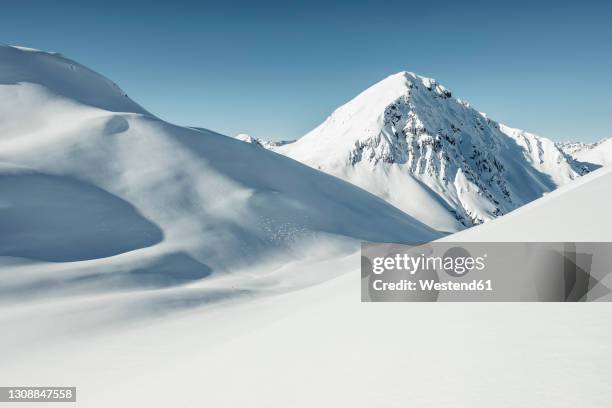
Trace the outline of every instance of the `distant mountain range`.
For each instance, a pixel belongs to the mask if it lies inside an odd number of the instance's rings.
[[[592,143],[568,142],[563,142],[557,143],[558,147],[577,162],[591,171],[605,165],[612,164],[612,139],[608,138]]]

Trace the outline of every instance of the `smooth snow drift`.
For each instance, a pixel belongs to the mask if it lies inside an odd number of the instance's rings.
[[[113,112],[125,112],[147,114],[149,113],[129,98],[115,83],[84,66],[55,53],[49,53],[28,48],[0,45],[0,85],[15,85],[34,84],[42,86],[51,93],[77,102],[81,104],[90,106]],[[11,87],[4,87],[3,92],[7,92]],[[3,108],[0,113],[6,113]],[[12,92],[18,92],[14,88]]]
[[[104,257],[142,248],[148,259],[180,254],[189,258],[192,265],[202,270],[228,271],[257,261],[291,257],[316,240],[369,240],[426,241],[438,236],[434,231],[365,191],[277,154],[204,130],[195,130],[171,125],[151,115],[131,100],[112,82],[77,63],[55,54],[3,46],[0,50],[0,195],[0,216],[5,234],[0,240],[0,254],[40,261],[71,261]]]
[[[2,232],[0,236],[0,256],[9,255],[33,259],[57,262],[75,261],[105,257],[157,244],[163,239],[162,231],[155,225],[146,219],[130,204],[109,193],[90,184],[68,177],[63,177],[26,171],[10,172],[0,170],[0,224]]]
[[[83,301],[41,304],[0,314],[0,323],[12,328],[10,334],[28,345],[27,351],[6,356],[0,380],[37,384],[57,382],[79,386],[81,404],[92,408],[118,404],[154,407],[204,405],[219,407],[254,406],[279,407],[345,406],[356,407],[402,407],[411,402],[427,408],[466,406],[478,408],[528,406],[547,408],[586,406],[603,408],[612,405],[612,396],[607,379],[612,376],[611,309],[604,303],[577,304],[439,303],[360,303],[359,255],[317,264],[319,269],[352,271],[330,281],[293,293],[183,314],[180,318],[158,318],[155,324],[89,333],[86,321],[112,299],[111,313],[122,305],[139,306],[133,297],[96,298]],[[575,184],[560,189],[504,217],[449,237],[463,240],[554,241],[559,240],[612,241],[612,216],[608,205],[612,197],[612,172],[608,169],[589,174]],[[164,305],[161,296],[138,300],[150,307]],[[50,318],[54,323],[53,330],[46,328],[44,340],[37,336]],[[174,294],[186,300],[194,291],[183,290]],[[71,337],[48,338],[70,328]],[[6,350],[12,339],[0,337],[1,349]],[[610,279],[601,284],[612,286]]]

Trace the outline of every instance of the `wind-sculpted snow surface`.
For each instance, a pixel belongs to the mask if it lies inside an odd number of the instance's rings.
[[[607,378],[612,377],[611,309],[604,304],[496,303],[360,303],[359,253],[329,261],[288,265],[294,274],[303,275],[325,270],[349,272],[332,280],[299,291],[251,301],[184,312],[179,319],[159,318],[156,323],[119,330],[100,330],[91,335],[92,320],[98,328],[105,313],[118,313],[118,305],[129,305],[133,314],[153,310],[158,314],[179,303],[198,304],[200,297],[214,296],[195,286],[188,291],[158,292],[144,299],[133,296],[100,297],[78,302],[42,304],[12,313],[0,310],[0,323],[11,328],[9,336],[0,336],[1,349],[20,350],[27,343],[27,352],[6,354],[0,376],[5,383],[57,383],[78,385],[81,404],[94,408],[121,405],[156,407],[192,406],[234,407],[238,406],[293,407],[331,406],[364,407],[408,406],[414,401],[427,408],[452,407],[612,407],[612,395]],[[612,214],[609,210],[612,187],[612,172],[601,169],[506,216],[448,237],[460,241],[612,241]],[[609,276],[592,289],[609,295],[612,284]],[[71,336],[52,341],[65,328],[71,328]],[[214,292],[215,297],[227,295],[228,288]]]
[[[379,196],[432,227],[444,231],[455,231],[493,219],[531,201],[579,176],[583,171],[565,156],[550,140],[501,125],[471,108],[469,104],[453,97],[450,91],[434,80],[406,72],[402,72],[391,76],[371,87],[337,110],[321,125],[294,143],[272,149],[314,167],[349,181]]]
[[[8,169],[0,165],[0,190],[2,194],[0,201],[0,256],[9,255],[39,260],[62,262],[101,258],[160,243],[163,237],[162,231],[152,223],[140,215],[133,206],[117,197],[88,183],[81,182],[77,179],[25,171],[21,169]]]
[[[257,262],[286,261],[307,252],[308,246],[330,244],[330,251],[356,247],[358,240],[413,242],[429,241],[439,234],[376,197],[354,186],[280,155],[209,131],[174,126],[151,115],[134,103],[112,82],[94,72],[56,54],[1,46],[0,51],[0,160],[3,164],[0,175],[0,266],[16,262],[11,257],[27,258],[31,273],[50,270],[47,262],[90,260],[81,267],[70,266],[71,282],[82,272],[83,281],[96,282],[92,277],[143,268],[154,260],[157,273],[146,275],[147,284],[164,270],[171,275],[173,268],[163,268],[163,262],[180,258],[177,275],[202,277],[216,271],[231,271]],[[146,274],[131,274],[134,280]]]

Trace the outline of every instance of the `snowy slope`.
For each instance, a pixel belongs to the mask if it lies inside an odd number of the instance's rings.
[[[249,259],[280,248],[263,238],[283,235],[283,216],[292,217],[326,246],[331,242],[324,236],[378,234],[391,238],[431,237],[431,232],[368,194],[263,149],[209,132],[174,127],[148,115],[111,113],[56,95],[48,89],[24,84],[0,87],[3,120],[8,108],[29,121],[0,121],[0,155],[1,159],[0,214],[26,230],[45,221],[46,231],[92,231],[105,242],[114,237],[128,252],[102,259],[89,259],[100,254],[71,254],[87,260],[39,264],[21,259],[0,258],[0,326],[8,328],[0,338],[0,384],[60,384],[77,386],[79,407],[133,406],[294,407],[507,407],[610,407],[612,396],[607,378],[612,377],[612,310],[604,305],[496,304],[360,304],[359,255],[301,258],[271,267],[251,262],[241,276],[216,274],[199,280],[207,270],[193,266],[204,262],[229,268],[242,255]],[[610,172],[598,171],[500,219],[464,232],[475,240],[507,237],[505,219],[521,227],[507,239],[575,239],[612,241],[610,225]],[[59,283],[84,285],[99,276],[117,279],[126,274],[139,283],[148,275],[155,288],[24,300],[24,296]],[[272,287],[289,274],[300,280],[312,275],[339,276],[322,284],[270,297],[236,297],[231,295]],[[269,229],[262,231],[254,226],[262,213],[269,217]],[[186,286],[160,280],[158,275],[190,281]],[[106,225],[108,211],[120,217],[118,224]],[[205,257],[207,244],[219,253],[216,257]],[[31,191],[37,191],[37,200],[27,200]],[[339,196],[352,199],[334,205]],[[0,71],[8,62],[0,57]],[[555,223],[544,220],[553,213]],[[87,248],[100,248],[88,241]]]
[[[454,234],[443,239],[452,241],[515,242],[529,241],[542,242],[612,242],[612,212],[609,205],[612,200],[612,168],[604,167],[582,177],[569,185],[560,188],[529,204],[516,210],[505,216],[474,228]]]
[[[473,109],[465,102],[454,98],[450,91],[432,79],[401,71],[379,82],[336,110],[325,122],[297,141],[273,150],[351,182],[383,198],[409,214],[438,230],[455,231],[493,219],[531,201],[579,176],[581,172],[552,141],[526,132],[501,125]]]
[[[80,402],[89,407],[105,407],[118,404],[146,406],[285,407],[339,406],[362,407],[443,407],[508,408],[520,406],[547,408],[611,407],[612,395],[607,379],[612,375],[612,309],[605,304],[425,303],[360,303],[359,254],[319,264],[319,268],[348,272],[331,281],[296,292],[219,307],[201,308],[170,318],[156,318],[155,323],[92,331],[88,326],[96,306],[112,302],[114,308],[139,306],[125,298],[101,298],[86,302],[35,305],[30,308],[0,312],[0,322],[12,328],[11,333],[30,347],[5,357],[0,381],[38,384],[55,382],[78,385]],[[612,196],[612,171],[599,170],[501,218],[447,238],[464,240],[547,241],[612,241],[612,216],[608,206]],[[11,343],[10,337],[1,336],[0,349]],[[57,339],[59,327],[71,334]],[[19,321],[29,321],[29,333]],[[148,300],[147,306],[164,304]],[[188,297],[187,290],[175,296]],[[54,328],[44,326],[51,319]]]
[[[26,83],[43,87],[51,94],[67,98],[75,102],[113,112],[125,112],[147,114],[149,113],[133,101],[113,82],[86,67],[64,57],[57,53],[49,53],[29,48],[0,45],[0,59],[2,66],[0,81],[0,85],[22,85]],[[14,87],[3,87],[4,91],[12,90],[18,92]],[[4,116],[7,112],[3,108],[1,112]],[[29,85],[27,89],[37,87]],[[24,88],[23,92],[28,92]]]
[[[28,276],[48,278],[51,274],[70,271],[69,282],[99,287],[99,281],[110,282],[114,288],[126,284],[162,286],[201,279],[216,271],[229,271],[259,262],[284,261],[308,254],[313,245],[331,252],[357,246],[358,240],[424,241],[438,236],[433,230],[363,190],[275,153],[208,131],[173,126],[147,113],[111,81],[78,64],[54,53],[0,46],[0,262],[3,277]],[[36,278],[27,282],[13,282],[20,287],[35,287]],[[72,264],[58,267],[47,262]],[[13,295],[20,293],[16,286],[11,286]],[[28,258],[26,264],[13,258]]]

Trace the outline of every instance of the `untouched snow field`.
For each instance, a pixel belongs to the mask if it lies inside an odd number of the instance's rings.
[[[5,327],[18,328],[2,340],[2,350],[11,350],[0,373],[3,383],[57,383],[78,385],[81,406],[203,406],[227,407],[298,406],[404,407],[410,405],[435,408],[464,406],[475,407],[609,407],[612,401],[608,378],[612,375],[612,311],[606,303],[570,304],[360,303],[359,255],[348,256],[295,268],[294,272],[340,270],[348,272],[322,284],[277,296],[217,304],[150,320],[123,323],[91,324],[90,316],[104,304],[130,303],[130,297],[111,297],[33,305],[13,310],[4,308],[0,322]],[[602,170],[500,219],[457,235],[463,239],[528,240],[597,239],[612,241],[612,216],[607,206],[612,185],[612,170]],[[542,214],[554,214],[561,210],[567,213],[563,223],[550,224]],[[186,300],[193,295],[191,289],[183,288],[175,295]],[[593,205],[584,217],[584,202],[603,204]],[[10,344],[10,336],[16,336],[20,348]]]
[[[414,242],[439,238],[440,234],[365,191],[275,153],[212,132],[176,127],[154,117],[124,95],[112,82],[59,55],[0,46],[0,282],[0,385],[50,385],[77,386],[78,407],[309,407],[316,406],[367,407],[610,407],[612,399],[608,378],[612,377],[612,310],[605,304],[361,304],[358,240]],[[611,169],[601,169],[500,219],[453,236],[468,240],[612,240]]]

